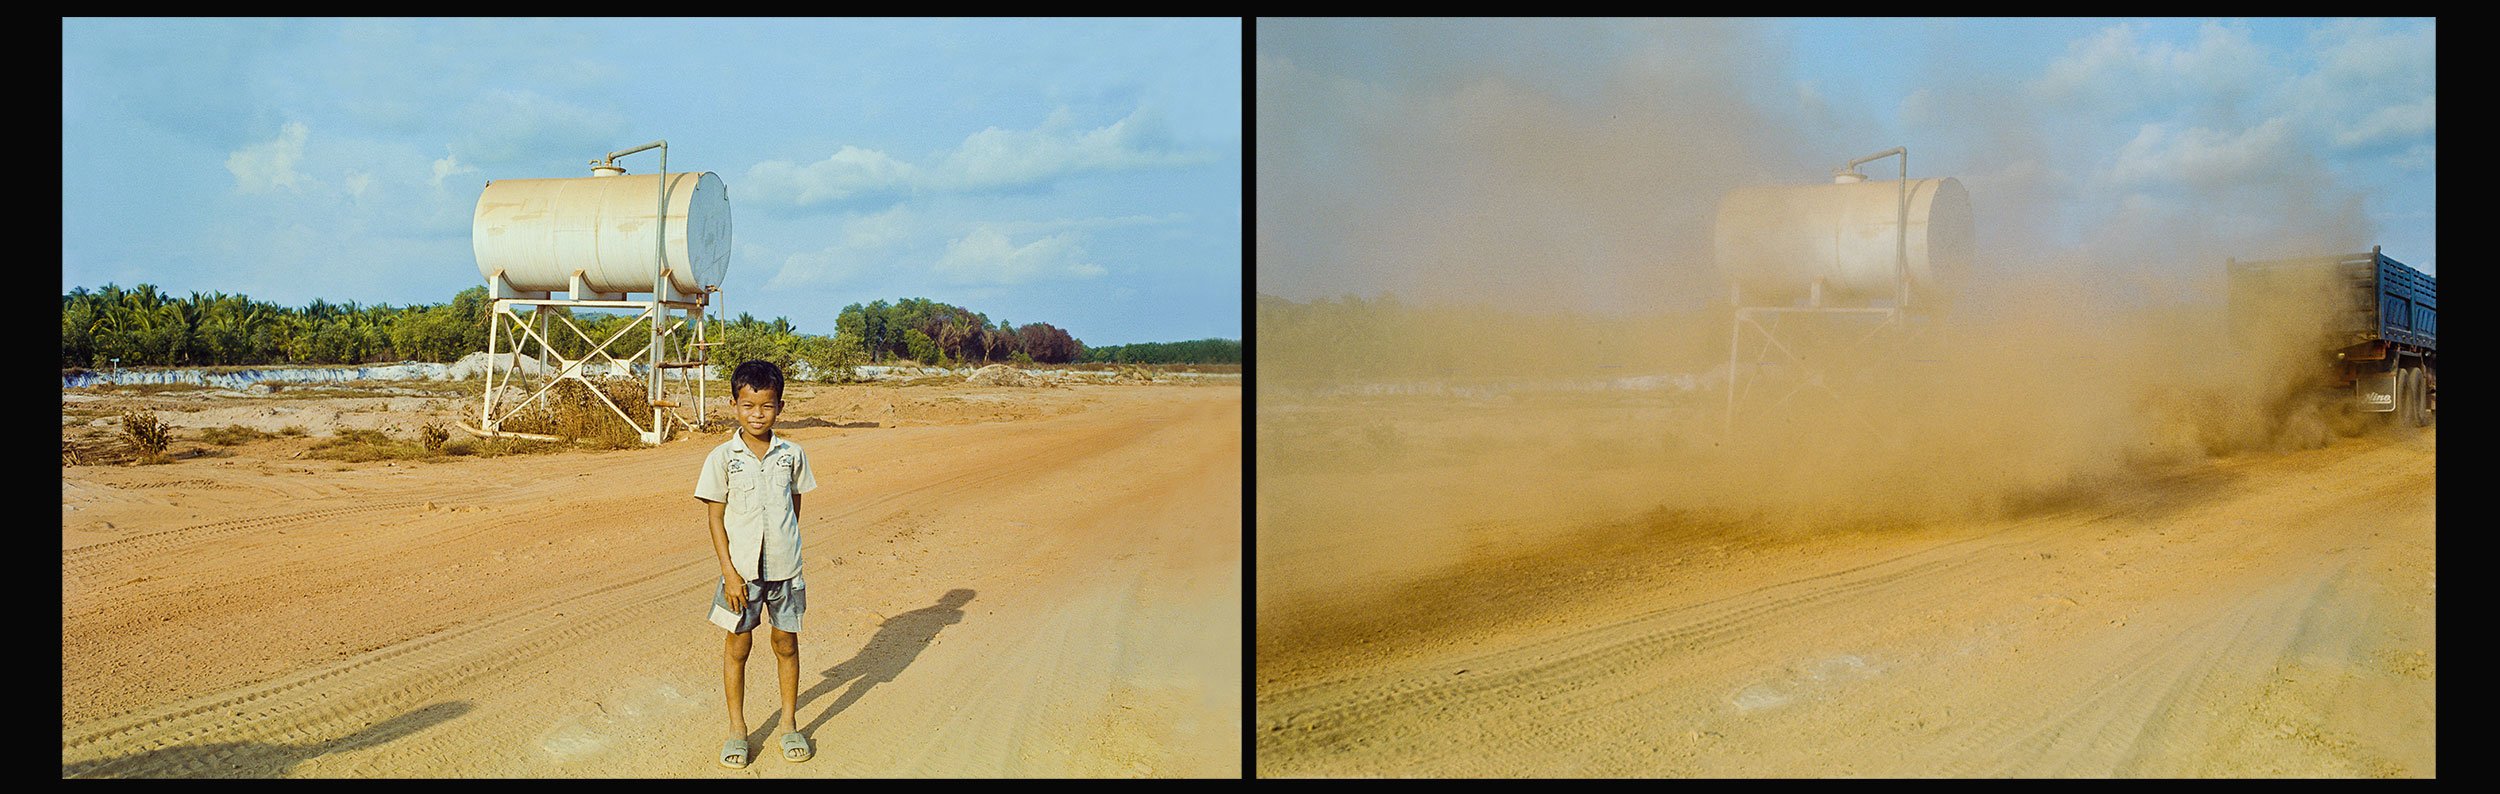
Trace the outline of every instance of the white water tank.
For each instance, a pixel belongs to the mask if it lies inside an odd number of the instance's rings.
[[[1807,295],[1819,279],[1825,303],[1895,299],[1896,262],[1905,263],[1913,299],[1941,301],[1968,272],[1975,244],[1969,196],[1956,179],[1910,179],[1907,208],[1906,261],[1898,256],[1901,181],[1840,181],[1834,184],[1738,188],[1725,195],[1719,205],[1714,232],[1714,249],[1720,273],[1738,286],[1741,300],[1750,305],[1781,305]]]
[[[654,251],[654,218],[660,202],[659,175],[613,175],[576,178],[491,180],[480,195],[473,219],[473,248],[481,276],[490,281],[499,270],[513,289],[527,292],[571,290],[573,274],[580,271],[589,290],[604,293],[652,293],[655,272],[665,269],[673,289],[690,296],[722,283],[730,254],[730,211],[725,186],[713,172],[668,174],[668,198],[663,251]]]

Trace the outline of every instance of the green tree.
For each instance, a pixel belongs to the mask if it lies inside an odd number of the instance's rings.
[[[867,349],[872,363],[881,361],[892,352],[897,342],[897,332],[891,317],[892,307],[885,301],[881,299],[865,305],[863,312],[863,343]]]
[[[941,355],[937,341],[921,330],[915,328],[905,330],[902,334],[907,355],[914,360],[926,364],[937,364],[941,362]]]

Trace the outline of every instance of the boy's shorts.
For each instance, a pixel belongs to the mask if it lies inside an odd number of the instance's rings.
[[[805,587],[803,575],[788,580],[743,582],[746,600],[744,612],[731,611],[726,598],[725,579],[717,579],[715,598],[709,617],[709,621],[732,633],[748,633],[758,626],[769,612],[771,624],[784,632],[797,633],[805,610]]]

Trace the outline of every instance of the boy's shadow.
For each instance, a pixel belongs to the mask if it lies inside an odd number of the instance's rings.
[[[800,707],[826,693],[850,684],[834,703],[807,726],[806,731],[811,736],[828,720],[858,700],[877,684],[891,681],[921,653],[945,627],[960,622],[965,615],[961,607],[975,596],[974,590],[957,588],[949,591],[934,605],[895,615],[885,620],[877,632],[854,657],[824,672],[825,680],[802,694],[797,700]]]
[[[379,745],[412,735],[469,712],[473,707],[466,701],[448,701],[427,706],[374,724],[349,735],[323,741],[294,744],[259,742],[232,742],[164,747],[135,754],[63,765],[62,777],[141,777],[148,778],[193,777],[272,778],[284,776],[302,762],[331,753]]]

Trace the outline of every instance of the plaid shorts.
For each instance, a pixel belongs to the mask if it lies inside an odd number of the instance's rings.
[[[725,579],[717,579],[715,598],[709,617],[710,622],[732,633],[748,633],[758,626],[769,613],[771,625],[785,632],[798,633],[805,609],[805,585],[803,575],[788,580],[743,582],[746,602],[744,611],[732,611],[726,598]]]

